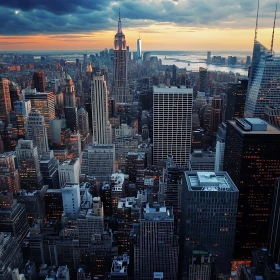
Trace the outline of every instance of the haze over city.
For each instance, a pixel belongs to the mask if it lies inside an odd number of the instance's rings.
[[[257,1],[247,0],[232,1],[226,0],[197,1],[191,0],[148,0],[134,1],[124,0],[120,1],[102,0],[72,0],[63,5],[58,1],[28,0],[16,0],[10,1],[0,0],[0,15],[2,20],[0,28],[0,50],[4,51],[17,50],[100,50],[113,45],[112,39],[115,34],[119,8],[121,6],[121,15],[127,38],[127,43],[132,49],[136,49],[135,43],[140,33],[143,44],[143,49],[148,50],[228,50],[251,51],[253,42]],[[259,27],[259,37],[265,45],[270,46],[275,1],[265,0],[260,2]],[[280,35],[276,21],[275,40],[275,50],[279,49]]]

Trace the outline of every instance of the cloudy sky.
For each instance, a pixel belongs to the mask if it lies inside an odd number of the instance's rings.
[[[123,28],[128,44],[132,49],[136,49],[136,40],[140,33],[144,50],[251,50],[254,34],[257,0],[124,0],[117,1],[105,0],[0,0],[0,50],[99,50],[113,47],[113,39],[116,32],[119,6],[121,7],[121,13]],[[272,27],[276,0],[260,0],[259,30],[258,39],[268,46],[270,45]],[[276,28],[275,43],[275,51],[280,50],[280,29]],[[276,27],[280,25],[280,18],[279,25],[276,20]]]

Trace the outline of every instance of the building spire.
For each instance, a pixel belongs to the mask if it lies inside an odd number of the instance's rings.
[[[273,54],[273,48],[274,42],[275,28],[276,19],[277,9],[277,3],[276,5],[275,14],[274,19],[273,30],[272,34],[271,47],[271,54]]]
[[[254,40],[257,40],[258,24],[259,10],[259,0],[258,1],[258,5],[257,12],[256,23],[255,32],[255,36]]]
[[[122,33],[122,26],[121,21],[120,10],[120,6],[119,9],[119,13],[118,26],[118,33]]]

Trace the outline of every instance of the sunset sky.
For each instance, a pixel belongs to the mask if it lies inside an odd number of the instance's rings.
[[[119,1],[101,0],[0,0],[0,14],[1,18],[0,33],[0,50],[99,50],[113,47],[113,40],[117,28],[118,10],[120,5],[124,33],[128,44],[132,50],[136,50],[136,40],[140,34],[142,41],[143,50],[251,50],[253,42],[257,4],[257,0],[123,0]],[[258,39],[267,46],[270,45],[274,13],[276,1],[260,0],[259,26]],[[280,20],[276,22],[275,41],[275,51],[280,51],[280,27]]]

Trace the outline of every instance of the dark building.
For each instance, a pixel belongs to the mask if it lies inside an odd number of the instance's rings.
[[[202,92],[206,92],[207,90],[207,69],[202,67],[200,67],[199,70],[199,91]]]
[[[58,172],[58,161],[54,155],[54,153],[51,149],[51,151],[44,152],[40,159],[40,170],[43,177],[43,181],[44,185],[48,185],[50,189],[55,189],[59,187]]]
[[[6,192],[2,192],[0,195],[0,202],[5,201],[5,205],[0,205],[0,224],[1,232],[11,233],[14,238],[16,239],[17,243],[22,244],[23,241],[27,234],[29,229],[25,207],[24,205],[19,203],[15,200]]]
[[[220,96],[214,96],[214,97],[211,104],[210,124],[210,130],[211,134],[215,136],[217,133],[219,124],[222,122],[222,100]]]
[[[270,124],[278,128],[280,128],[280,107],[274,106],[266,106],[265,108],[264,117],[265,121],[266,121]]]
[[[125,173],[129,175],[129,181],[134,183],[136,182],[137,170],[142,170],[146,168],[147,164],[146,154],[143,152],[128,152],[126,158],[126,171]]]
[[[61,217],[63,212],[63,206],[62,193],[61,189],[48,189],[44,196],[45,211],[47,220],[56,220],[61,221]]]
[[[268,240],[268,247],[269,255],[270,255],[273,262],[280,264],[280,178],[278,178],[276,182],[276,187],[274,191],[274,196],[273,200],[271,217],[270,224]]]
[[[248,79],[243,79],[245,80],[240,80],[239,83],[231,85],[226,94],[227,94],[227,104],[226,109],[225,120],[232,120],[238,118],[242,118],[244,115],[244,110],[246,98],[248,83]]]
[[[180,228],[180,264],[182,267],[180,270],[183,276],[188,276],[191,271],[187,271],[190,263],[189,262],[194,250],[208,250],[215,257],[215,266],[217,273],[230,274],[234,243],[236,219],[237,215],[238,199],[238,190],[232,181],[229,175],[225,172],[206,172],[191,171],[184,173],[182,196],[182,210]]]
[[[77,131],[78,129],[78,120],[77,107],[65,107],[64,110],[66,122],[67,129],[68,128],[72,131]]]
[[[38,92],[45,92],[45,82],[44,73],[42,72],[35,72],[33,76],[33,87],[37,89],[35,90]]]
[[[13,82],[9,82],[10,99],[11,103],[12,111],[14,111],[14,102],[19,100],[20,98],[20,90],[19,86],[15,83]]]
[[[267,246],[267,234],[272,207],[272,197],[275,185],[275,181],[280,175],[280,148],[279,144],[280,140],[280,131],[263,121],[255,118],[246,118],[228,122],[226,133],[224,160],[224,170],[227,171],[239,190],[239,201],[236,232],[234,258],[239,259],[247,259],[251,257],[251,251],[255,249]]]
[[[107,183],[102,186],[101,195],[101,200],[103,204],[104,214],[107,217],[112,215],[111,195],[111,188],[110,184]]]

